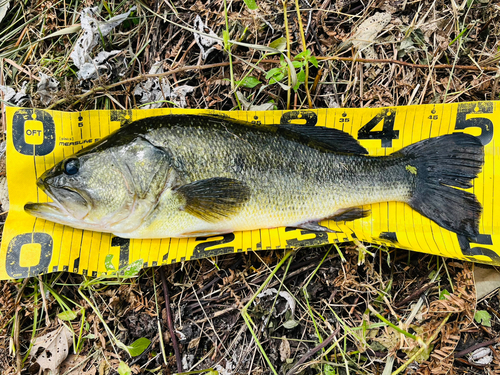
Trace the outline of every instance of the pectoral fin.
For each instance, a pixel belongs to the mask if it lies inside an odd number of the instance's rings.
[[[225,218],[228,218],[238,213],[244,203],[246,203],[250,197],[250,189],[247,184],[238,180],[227,178],[217,177],[193,182],[180,187],[176,190],[184,199],[185,203],[182,209],[192,215],[209,222],[215,222]]]

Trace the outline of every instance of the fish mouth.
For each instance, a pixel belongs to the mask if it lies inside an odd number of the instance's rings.
[[[83,219],[88,213],[90,208],[86,199],[78,192],[73,189],[66,187],[57,187],[48,183],[41,178],[37,180],[37,186],[54,202],[40,203],[29,203],[25,204],[24,209],[26,212],[40,218],[47,219],[52,221],[59,222],[64,219]]]
[[[58,218],[65,217],[70,217],[69,212],[60,205],[53,202],[48,203],[29,203],[25,204],[24,208],[25,212],[37,217],[54,221]]]

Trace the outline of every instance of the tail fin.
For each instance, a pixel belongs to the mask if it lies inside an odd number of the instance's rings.
[[[443,228],[468,237],[476,237],[479,233],[479,221],[482,208],[474,194],[453,188],[468,188],[472,187],[471,181],[480,173],[484,160],[484,149],[478,138],[464,133],[451,134],[425,140],[409,146],[399,151],[408,163],[405,169],[416,175],[413,196],[408,202],[412,208],[435,222]]]

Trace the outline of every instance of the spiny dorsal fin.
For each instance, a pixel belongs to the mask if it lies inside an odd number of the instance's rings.
[[[237,125],[250,126],[257,129],[260,127],[289,138],[297,140],[310,146],[315,148],[319,147],[327,151],[333,152],[353,154],[368,154],[368,151],[351,135],[341,130],[319,126],[280,124],[270,124],[256,125],[217,114],[210,114],[208,115],[201,115],[209,118],[232,123]]]
[[[319,126],[293,125],[278,125],[278,132],[298,139],[306,143],[312,147],[319,146],[329,151],[342,153],[357,154],[368,154],[368,151],[364,147],[360,145],[356,139],[346,132],[336,129]]]
[[[238,180],[227,178],[217,177],[208,179],[196,181],[192,183],[184,185],[178,188],[177,192],[183,196],[185,200],[184,210],[190,214],[209,222],[215,222],[224,218],[227,218],[235,214],[240,210],[242,205],[247,202],[250,196],[250,190],[247,184]]]

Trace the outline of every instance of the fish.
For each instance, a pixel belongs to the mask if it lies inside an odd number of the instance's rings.
[[[123,238],[137,239],[208,236],[263,228],[290,227],[329,232],[320,222],[327,219],[339,222],[357,220],[371,215],[367,205],[383,202],[402,202],[448,231],[471,238],[478,236],[482,206],[473,193],[466,191],[481,171],[484,161],[484,148],[478,138],[462,132],[429,138],[407,146],[387,156],[372,156],[352,135],[337,129],[318,126],[275,124],[258,125],[218,115],[198,115],[184,114],[150,117],[132,122],[59,162],[44,172],[37,181],[38,186],[53,202],[27,203],[24,207],[26,212],[36,217],[80,229],[110,233]]]

